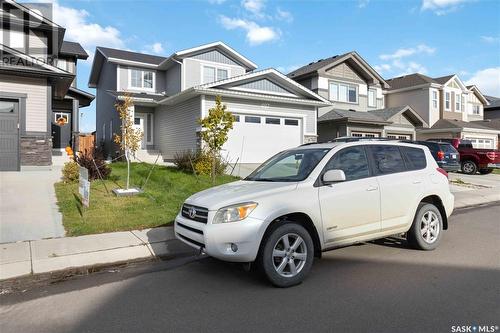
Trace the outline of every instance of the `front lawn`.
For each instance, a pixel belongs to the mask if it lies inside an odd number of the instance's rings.
[[[205,176],[196,176],[182,172],[170,167],[158,166],[154,169],[144,189],[144,193],[131,197],[116,197],[110,190],[124,186],[126,179],[126,163],[119,162],[111,164],[112,172],[105,184],[110,193],[107,193],[103,183],[97,180],[91,183],[90,208],[82,208],[78,192],[78,183],[56,183],[55,187],[59,208],[63,216],[63,223],[68,236],[73,236],[118,231],[141,229],[165,225],[172,223],[184,200],[192,194],[212,186],[210,178]],[[143,163],[132,163],[131,168],[131,185],[141,187],[145,181],[152,165]],[[238,178],[228,176],[219,176],[216,184],[221,184],[233,181]]]
[[[500,174],[500,169],[493,169],[493,173],[496,174]]]

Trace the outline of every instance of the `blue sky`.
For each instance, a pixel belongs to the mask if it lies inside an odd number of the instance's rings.
[[[256,63],[260,69],[273,67],[285,73],[312,61],[355,50],[386,78],[417,72],[434,77],[456,73],[465,83],[476,83],[484,93],[500,96],[500,1],[435,0],[391,1],[362,0],[344,1],[201,0],[197,1],[60,1],[54,1],[56,22],[67,28],[66,39],[80,42],[92,56],[97,45],[167,56],[176,51],[219,40],[223,41]],[[82,110],[82,131],[93,131],[95,126],[95,105]],[[93,92],[87,85],[91,62],[79,62],[78,73],[78,87]]]

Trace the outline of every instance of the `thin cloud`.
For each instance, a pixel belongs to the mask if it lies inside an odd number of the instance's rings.
[[[146,46],[145,54],[146,53],[163,54],[164,52],[164,47],[162,43],[160,42],[155,42],[155,43],[147,45]]]
[[[263,17],[265,16],[264,12],[265,6],[265,1],[263,0],[242,0],[241,3],[243,7],[243,8],[252,13],[256,16],[259,17]]]
[[[445,15],[458,9],[462,5],[471,0],[423,0],[422,3],[421,10],[424,11],[428,10],[432,11],[437,15],[442,16],[440,15]]]
[[[283,21],[290,22],[292,22],[294,18],[290,11],[283,10],[278,7],[276,10],[276,19]]]
[[[417,54],[432,54],[435,52],[435,48],[430,47],[424,44],[421,44],[416,47],[412,48],[401,48],[395,51],[394,53],[390,54],[383,54],[378,57],[382,60],[390,60],[399,59],[411,56]]]
[[[493,44],[499,42],[500,42],[500,37],[486,36],[480,36],[481,40],[486,43]]]
[[[467,85],[476,85],[482,93],[495,96],[500,96],[500,67],[491,67],[493,68],[488,68],[480,70],[474,73],[472,77],[468,80],[466,82]]]
[[[247,42],[251,45],[257,45],[268,42],[274,41],[279,39],[282,33],[277,29],[273,27],[265,26],[261,26],[253,21],[246,20],[242,19],[230,18],[223,15],[219,15],[219,20],[221,24],[224,28],[228,30],[241,29],[246,32],[246,36]]]

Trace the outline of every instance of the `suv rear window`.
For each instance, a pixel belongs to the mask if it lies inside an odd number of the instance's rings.
[[[385,145],[375,146],[370,146],[367,147],[371,153],[374,163],[374,170],[377,175],[389,174],[394,173],[402,172],[406,171],[406,168],[398,146]]]
[[[403,154],[404,155],[408,171],[409,170],[418,170],[423,169],[427,166],[426,163],[426,159],[424,151],[422,149],[410,147],[400,147]]]

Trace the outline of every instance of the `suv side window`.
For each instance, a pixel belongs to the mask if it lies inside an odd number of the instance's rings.
[[[408,170],[419,170],[423,169],[427,166],[426,157],[424,152],[422,149],[410,147],[400,147],[401,151],[403,152]]]
[[[376,175],[382,175],[401,172],[407,171],[398,146],[384,145],[379,146],[368,146],[369,151],[370,150],[374,164],[373,168]]]
[[[336,169],[344,171],[346,177],[346,181],[355,180],[368,177],[370,176],[370,173],[368,164],[368,160],[363,146],[355,146],[340,150],[334,155],[326,165],[323,171],[323,173],[329,170],[336,170]]]

